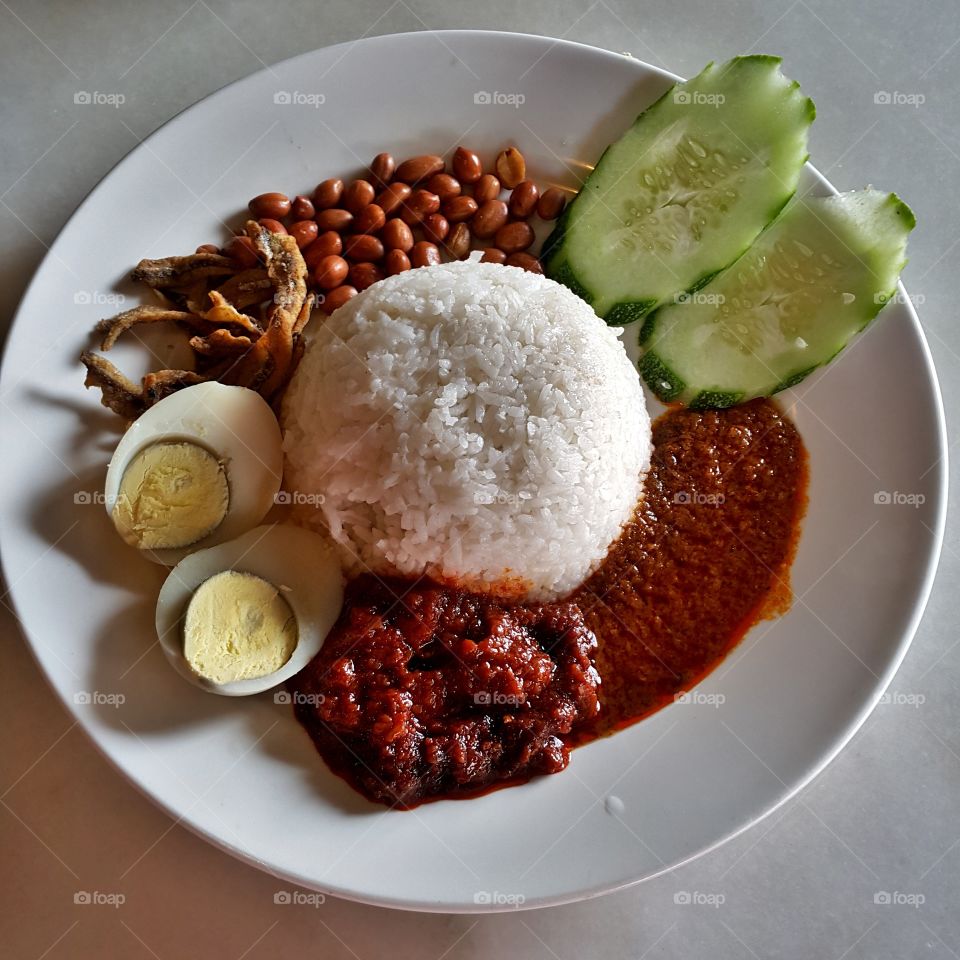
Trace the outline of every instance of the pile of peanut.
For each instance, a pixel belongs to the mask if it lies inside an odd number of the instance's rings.
[[[328,179],[318,184],[311,197],[300,195],[292,198],[276,192],[262,194],[249,201],[249,212],[269,231],[293,235],[302,253],[321,308],[328,314],[379,279],[413,268],[465,258],[473,248],[483,250],[483,260],[543,272],[539,261],[528,252],[536,239],[529,219],[556,220],[566,204],[566,194],[554,187],[542,191],[526,175],[526,161],[517,147],[509,147],[498,154],[493,172],[485,172],[478,154],[461,145],[453,154],[448,168],[441,156],[419,155],[397,164],[388,152],[373,158],[367,177],[346,183],[341,179]],[[246,235],[230,239],[223,252],[244,268],[257,266],[257,252]]]

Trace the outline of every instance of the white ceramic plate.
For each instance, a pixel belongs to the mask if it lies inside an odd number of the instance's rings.
[[[488,153],[515,141],[538,177],[571,183],[672,79],[634,59],[567,42],[501,33],[447,32],[377,37],[306,54],[237,82],[176,117],[120,163],[80,207],[47,256],[21,305],[2,368],[0,507],[4,568],[25,632],[52,685],[104,753],[172,816],[240,858],[304,885],[358,900],[429,910],[480,911],[560,903],[594,895],[655,875],[722,842],[769,812],[823,768],[869,714],[907,649],[931,585],[944,519],[945,443],[937,383],[920,326],[909,304],[894,304],[835,364],[782,398],[803,433],[811,458],[810,506],[792,576],[797,598],[787,617],[760,625],[699,689],[706,696],[673,705],[625,732],[575,751],[567,772],[466,802],[439,802],[405,813],[371,806],[327,771],[287,707],[266,696],[236,700],[206,695],[171,671],[153,635],[153,606],[163,571],[133,556],[115,537],[98,497],[118,421],[84,388],[77,358],[96,319],[120,309],[108,296],[138,294],[121,280],[139,257],[187,252],[201,242],[222,239],[221,217],[236,220],[248,197],[265,191],[308,192],[319,179],[361,168],[379,151],[445,153],[462,140]],[[137,344],[118,358],[129,370],[143,361]],[[150,341],[160,355],[176,338],[169,332]],[[827,186],[811,171],[806,186],[822,192]]]

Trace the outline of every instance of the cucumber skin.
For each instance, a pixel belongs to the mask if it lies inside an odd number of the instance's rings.
[[[688,408],[692,410],[724,409],[734,406],[741,402],[744,396],[743,392],[713,391],[706,390],[697,394],[690,403]]]
[[[657,301],[652,299],[640,301],[622,301],[615,304],[609,309],[604,318],[607,324],[613,326],[625,326],[643,319],[657,306]]]
[[[835,358],[840,351],[839,351],[822,364],[818,364],[810,366],[791,375],[786,378],[774,388],[773,393],[776,394],[797,385],[805,379],[821,366],[828,364]]]
[[[641,359],[639,365],[640,372],[647,384],[660,400],[665,403],[675,402],[688,387],[683,380],[658,357],[652,353],[647,353]],[[742,400],[743,392],[717,391],[704,390],[698,393],[687,406],[692,410],[720,409],[734,406]]]
[[[540,259],[545,269],[554,256],[555,252],[561,248],[566,230],[566,225],[570,210],[576,202],[576,197],[567,205],[556,221],[552,230],[541,246]]]
[[[552,275],[551,278],[567,287],[575,294],[588,303],[592,303],[593,296],[580,282],[567,262],[565,260]]]
[[[565,209],[541,247],[540,259],[546,276],[565,285],[592,306],[596,299],[594,292],[580,279],[564,254],[564,242],[571,213],[576,207],[590,181],[616,140],[605,148],[578,193]],[[614,303],[602,316],[610,326],[625,326],[648,318],[664,301],[646,299]],[[724,69],[744,61],[752,65],[780,66],[782,58],[771,55],[756,54],[735,56],[723,64]],[[697,292],[719,273],[740,257],[745,251],[740,251],[727,263],[697,279],[684,291],[676,291],[676,296]],[[636,116],[629,130],[644,116],[673,94],[676,88],[687,81],[682,80],[675,82],[659,97]],[[791,191],[767,213],[766,224],[774,220],[794,196],[795,191]],[[808,96],[805,100],[807,129],[816,117],[816,106]],[[697,76],[714,67],[714,61],[709,61]],[[800,83],[794,80],[788,89],[800,90]],[[810,158],[808,153],[804,158],[803,164]],[[641,332],[641,344],[645,337]]]
[[[669,403],[674,401],[683,394],[687,387],[686,383],[653,352],[647,352],[641,358],[638,365],[639,371],[644,380],[657,397],[664,403]]]
[[[638,361],[638,370],[649,388],[664,403],[677,402],[688,389],[688,384],[653,350],[647,350]],[[796,386],[817,370],[831,363],[849,343],[851,339],[865,329],[896,294],[897,290],[895,285],[888,293],[876,296],[872,307],[865,311],[862,322],[852,336],[823,361],[800,369],[788,375],[770,391],[770,396]],[[689,409],[720,409],[734,405],[744,400],[745,393],[706,389],[698,392],[686,405]],[[887,202],[893,206],[896,216],[904,221],[904,236],[916,226],[916,218],[911,208],[894,193],[889,193]],[[654,333],[659,318],[657,310],[650,314],[641,328],[638,341],[642,347]],[[899,274],[908,261],[904,257],[897,268]]]

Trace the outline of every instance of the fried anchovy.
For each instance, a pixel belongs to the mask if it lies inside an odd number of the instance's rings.
[[[85,387],[99,387],[102,393],[101,403],[126,419],[134,420],[148,408],[166,396],[183,387],[205,382],[206,377],[192,371],[178,370],[165,370],[145,375],[139,386],[119,371],[117,367],[101,355],[86,351],[81,354],[81,361],[87,369]]]
[[[103,405],[127,420],[135,420],[146,408],[141,387],[126,377],[107,359],[95,353],[86,351],[81,354],[81,361],[87,369],[87,374],[84,382],[86,387],[98,387],[102,393],[101,401]]]
[[[167,369],[145,375],[142,390],[145,407],[149,407],[171,394],[182,388],[205,382],[208,379],[204,376],[191,371]]]
[[[139,324],[172,321],[188,326],[195,331],[189,342],[196,355],[198,371],[162,370],[147,374],[139,385],[127,378],[114,365],[98,354],[86,351],[81,358],[87,369],[86,385],[101,388],[103,404],[131,421],[159,400],[184,387],[213,380],[258,390],[269,401],[277,398],[288,381],[303,352],[302,332],[310,318],[314,298],[306,293],[306,266],[293,237],[272,233],[250,220],[245,229],[264,261],[264,267],[238,271],[232,259],[211,252],[141,262],[132,273],[133,279],[145,282],[165,298],[168,305],[140,306],[98,323],[104,352],[112,348],[122,333]],[[261,320],[243,312],[246,308],[268,302]]]
[[[113,317],[100,320],[96,326],[96,331],[103,335],[101,350],[109,351],[122,334],[136,325],[150,323],[171,321],[176,322],[184,322],[194,326],[202,325],[202,318],[186,311],[174,310],[158,306],[142,305],[120,313]]]
[[[220,290],[211,290],[209,296],[212,306],[203,313],[204,319],[209,322],[218,326],[226,324],[238,326],[255,337],[259,337],[263,331],[252,317],[242,313],[225,298]]]
[[[193,336],[189,342],[191,347],[199,353],[212,357],[234,356],[246,352],[251,346],[251,339],[246,336],[237,336],[224,329],[217,329],[205,336]]]
[[[239,310],[262,302],[268,298],[272,285],[266,271],[261,268],[254,268],[241,272],[230,278],[218,287],[216,291],[227,301]]]
[[[266,259],[268,275],[273,283],[275,291],[274,298],[266,319],[266,331],[253,349],[262,356],[261,366],[266,368],[268,357],[271,362],[267,375],[258,385],[257,390],[268,400],[282,387],[290,373],[294,355],[293,346],[294,336],[306,298],[306,266],[293,237],[271,233],[252,221],[248,221],[246,228],[248,234]]]
[[[174,288],[187,286],[198,279],[211,277],[228,276],[236,272],[236,266],[230,258],[217,254],[203,252],[184,256],[175,256],[159,259],[143,259],[132,272],[131,277],[134,281],[143,282],[154,288]]]

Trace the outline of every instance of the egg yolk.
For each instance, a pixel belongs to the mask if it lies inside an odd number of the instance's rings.
[[[126,542],[141,549],[182,548],[199,541],[218,527],[226,515],[229,503],[229,487],[223,465],[205,448],[191,442],[161,442],[145,447],[132,458],[123,475],[112,514],[116,528]]]
[[[200,676],[219,684],[265,676],[276,671],[288,661],[297,645],[298,637],[297,621],[288,603],[273,584],[253,574],[230,570],[215,575],[200,585],[189,602],[184,621],[184,655],[191,668]]]

